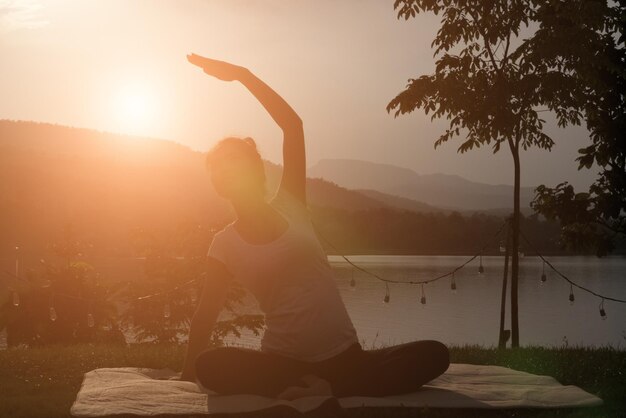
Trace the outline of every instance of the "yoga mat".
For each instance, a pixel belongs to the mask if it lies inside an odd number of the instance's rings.
[[[99,368],[86,373],[81,387],[71,408],[71,415],[78,417],[98,417],[120,414],[133,414],[141,416],[168,414],[196,414],[241,413],[272,408],[282,405],[304,413],[321,407],[323,403],[336,399],[331,396],[311,396],[288,401],[254,395],[218,395],[193,382],[170,380],[162,380],[179,374],[171,370],[124,367],[120,368]],[[369,397],[357,396],[336,398],[341,408],[364,407],[393,407],[397,406],[441,408],[553,408],[595,406],[603,404],[603,400],[573,385],[562,385],[552,377],[533,374],[500,366],[452,363],[446,372],[414,392],[406,394],[381,397]]]

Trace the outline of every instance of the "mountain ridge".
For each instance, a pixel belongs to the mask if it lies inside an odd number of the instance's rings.
[[[369,189],[397,196],[411,199],[447,210],[470,211],[491,210],[511,207],[513,198],[513,186],[503,184],[493,185],[471,181],[460,176],[441,173],[427,174],[422,175],[409,168],[396,166],[392,164],[372,162],[363,160],[340,158],[335,159],[323,158],[307,169],[307,176],[326,179],[353,190]],[[534,195],[533,187],[522,187],[521,192],[522,207],[527,210]]]

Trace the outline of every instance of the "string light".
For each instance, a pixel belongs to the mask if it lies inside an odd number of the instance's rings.
[[[19,294],[16,290],[13,290],[12,295],[12,302],[13,306],[17,307],[20,305],[20,301]]]
[[[542,283],[546,282],[547,278],[545,271],[545,265],[546,265],[545,261],[543,261],[542,266],[542,272],[540,284],[544,284]]]
[[[93,328],[95,324],[95,321],[92,312],[92,306],[91,301],[89,304],[87,316],[87,324],[89,328]]]
[[[386,289],[386,293],[383,300],[384,303],[389,303],[390,299],[390,291],[389,287],[387,283],[385,283]]]
[[[18,276],[19,276],[19,246],[16,246],[15,248],[16,252],[15,269],[15,275]]]
[[[450,286],[453,294],[456,294],[457,292],[457,284],[456,286],[454,271],[451,275],[451,282]]]
[[[198,279],[194,279],[168,290],[147,295],[135,298],[137,299],[135,300],[143,300],[173,293],[198,281],[196,280]],[[201,276],[206,276],[206,273],[202,273]]]
[[[599,308],[600,315],[602,319],[602,320],[606,320],[607,316],[605,311],[604,308],[604,299],[603,297],[600,303]]]
[[[493,234],[492,238],[485,243],[480,250],[480,252],[473,256],[463,263],[455,268],[451,271],[430,279],[419,281],[409,281],[388,279],[380,276],[375,273],[362,268],[355,264],[344,255],[339,252],[336,247],[331,243],[321,234],[317,232],[325,242],[326,242],[336,251],[340,253],[341,257],[356,269],[364,272],[376,278],[381,281],[389,283],[398,283],[415,285],[424,283],[427,284],[444,278],[461,269],[480,256],[489,245],[500,235],[507,223],[508,222],[503,222],[499,229]]]
[[[93,299],[89,299],[73,295],[57,292],[52,292],[50,295],[49,310],[49,319],[54,322],[58,319],[58,316],[54,304],[55,297],[63,297],[88,302],[89,304],[89,308],[87,316],[87,324],[89,328],[95,326],[95,320],[91,310],[91,305],[94,301]],[[178,291],[182,288],[186,287],[198,281],[194,279],[168,290],[135,298],[135,300],[143,300],[169,294]],[[171,316],[171,312],[169,302],[167,302],[164,307],[163,314],[164,318],[168,318]],[[13,305],[17,307],[20,303],[18,292],[14,292],[13,297]],[[5,270],[4,272],[9,275],[13,276],[17,279],[30,283],[25,279]],[[43,259],[39,261],[43,264],[46,264]],[[206,273],[202,273],[201,276],[206,276]],[[49,285],[43,287],[49,287]]]
[[[425,295],[424,284],[422,284],[421,287],[421,297],[420,301],[422,305],[425,305],[426,303],[426,299]]]
[[[56,321],[57,317],[57,314],[55,309],[54,306],[50,306],[49,311],[49,316],[51,321]]]
[[[54,305],[54,294],[52,294],[50,298],[49,315],[50,320],[54,322],[57,318],[57,314]]]
[[[574,282],[566,276],[550,263],[544,256],[540,254],[536,247],[532,244],[520,229],[520,235],[524,240],[527,244],[544,263],[548,265],[558,276],[562,278],[570,284],[570,294],[569,296],[570,304],[573,305],[575,298],[573,292],[573,286],[600,298],[603,300],[605,299],[620,303],[626,303],[626,300],[607,296],[599,294],[589,289]],[[601,301],[601,305],[603,309],[603,304]]]
[[[166,301],[165,305],[164,303],[163,316],[164,318],[169,319],[171,315],[170,305],[169,301]]]
[[[478,272],[479,274],[483,274],[484,272],[484,268],[482,262],[482,254],[481,254],[479,259],[479,263]]]

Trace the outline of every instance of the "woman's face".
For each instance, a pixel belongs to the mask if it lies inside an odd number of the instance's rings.
[[[262,180],[251,158],[241,153],[230,153],[223,156],[219,161],[215,161],[211,166],[211,179],[217,193],[221,196],[228,199],[235,198],[249,197],[254,194],[258,193],[262,185]]]

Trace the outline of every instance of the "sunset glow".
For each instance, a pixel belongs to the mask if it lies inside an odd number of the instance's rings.
[[[141,135],[149,134],[150,130],[158,121],[159,100],[154,91],[147,86],[138,83],[134,84],[130,83],[121,87],[114,96],[112,100],[112,111],[117,127],[121,131]]]

